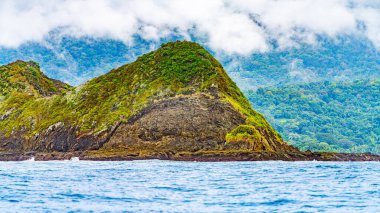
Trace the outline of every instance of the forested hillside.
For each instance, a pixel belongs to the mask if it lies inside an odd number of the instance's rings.
[[[293,85],[283,87],[261,88],[255,91],[248,91],[247,95],[255,109],[263,113],[266,117],[283,136],[285,139],[303,150],[326,151],[363,152],[371,152],[380,153],[380,79],[372,80],[359,80],[351,83],[337,82],[333,83],[329,82],[317,82],[305,84]]]

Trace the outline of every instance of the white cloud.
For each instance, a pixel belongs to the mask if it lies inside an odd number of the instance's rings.
[[[271,49],[270,41],[277,41],[281,48],[291,47],[300,43],[308,43],[313,44],[317,35],[326,35],[332,37],[342,34],[360,34],[368,37],[376,46],[380,47],[380,6],[378,1],[372,0],[235,0],[156,0],[63,0],[59,1],[43,0],[1,0],[0,5],[0,46],[15,47],[29,41],[43,41],[50,31],[59,29],[61,35],[104,37],[120,40],[128,44],[132,42],[133,35],[137,35],[150,40],[158,40],[172,34],[182,35],[186,38],[190,38],[190,31],[195,34],[206,38],[207,45],[214,50],[228,53],[249,54],[255,51],[267,51]]]
[[[379,48],[380,48],[380,24],[379,19],[380,21],[380,14],[379,9],[369,8],[360,8],[355,11],[355,12],[360,19],[365,25],[365,32],[364,32],[369,39]]]

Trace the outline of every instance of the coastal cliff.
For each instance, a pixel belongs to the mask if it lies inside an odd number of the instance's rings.
[[[227,74],[219,62],[201,46],[192,42],[183,41],[164,44],[159,49],[141,56],[133,63],[124,65],[77,87],[72,87],[59,81],[48,78],[41,72],[38,63],[19,61],[0,67],[0,160],[22,160],[32,156],[39,160],[66,159],[77,156],[83,159],[110,160],[157,159],[222,161],[226,160],[379,160],[378,156],[367,154],[343,154],[302,152],[286,143],[261,114],[253,110],[245,96]]]

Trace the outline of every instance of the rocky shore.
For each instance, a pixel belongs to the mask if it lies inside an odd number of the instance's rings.
[[[287,153],[261,152],[218,152],[212,151],[210,152],[196,152],[192,153],[186,152],[173,154],[167,153],[159,153],[147,155],[140,155],[132,153],[119,153],[121,152],[109,153],[106,155],[100,155],[96,152],[63,152],[39,153],[35,152],[23,153],[12,153],[0,152],[0,161],[24,161],[32,159],[36,161],[65,160],[70,160],[77,157],[79,160],[98,161],[121,161],[144,160],[158,159],[159,160],[187,161],[208,162],[244,161],[271,161],[275,160],[282,161],[380,161],[380,156],[369,153],[337,153],[315,152]]]

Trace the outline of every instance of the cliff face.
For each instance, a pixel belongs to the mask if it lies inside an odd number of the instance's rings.
[[[106,156],[116,152],[124,155],[143,156],[163,153],[170,155],[187,152],[213,151],[218,152],[247,152],[294,153],[299,151],[286,144],[265,119],[262,115],[254,111],[248,101],[235,84],[228,76],[221,65],[203,47],[191,42],[171,42],[156,50],[140,57],[134,62],[115,69],[78,87],[74,88],[44,76],[36,63],[20,61],[1,67],[0,132],[0,150],[4,152],[27,152],[31,151],[44,152],[66,152],[81,151],[98,156]]]

